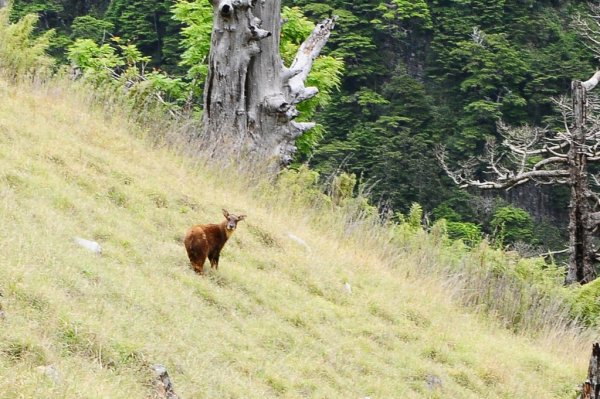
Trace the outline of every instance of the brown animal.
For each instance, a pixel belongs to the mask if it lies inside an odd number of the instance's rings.
[[[184,244],[193,269],[199,274],[203,275],[203,267],[207,256],[212,268],[218,269],[218,263],[221,250],[226,242],[236,229],[238,222],[245,219],[246,215],[242,215],[236,216],[223,209],[223,214],[226,220],[219,224],[211,224],[197,225],[190,228],[185,237]]]

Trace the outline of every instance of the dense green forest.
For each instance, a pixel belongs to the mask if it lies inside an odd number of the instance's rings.
[[[312,104],[320,110],[312,117],[320,123],[316,135],[299,147],[296,164],[306,163],[327,181],[329,176],[342,172],[354,174],[380,209],[406,212],[414,202],[422,205],[430,219],[447,218],[450,233],[460,237],[477,240],[482,232],[496,234],[501,230],[504,243],[520,241],[535,245],[559,246],[558,230],[551,226],[561,219],[568,200],[561,190],[527,187],[510,196],[500,193],[496,200],[456,188],[445,175],[434,156],[434,144],[445,143],[454,161],[460,162],[482,153],[486,138],[497,135],[496,122],[500,119],[512,124],[552,124],[555,112],[550,97],[567,93],[571,79],[586,79],[595,69],[595,61],[572,26],[572,18],[579,13],[587,13],[587,3],[580,1],[484,0],[450,0],[331,1],[324,3],[285,0],[284,5],[301,9],[289,17],[293,21],[317,21],[332,14],[338,16],[337,25],[325,51],[331,60],[344,61],[341,82],[325,84],[326,100]],[[14,0],[13,19],[32,12],[39,14],[39,30],[55,29],[50,53],[64,65],[103,54],[103,62],[114,58],[112,66],[124,69],[132,65],[150,70],[175,103],[200,106],[204,73],[202,65],[209,43],[211,9],[208,1],[142,0]],[[286,34],[292,35],[304,25],[293,23]],[[528,205],[522,198],[533,196],[538,207]],[[320,81],[334,79],[325,74]]]

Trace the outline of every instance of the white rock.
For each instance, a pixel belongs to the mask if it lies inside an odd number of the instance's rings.
[[[51,364],[51,365],[42,366],[36,367],[36,369],[39,373],[43,374],[54,382],[57,383],[60,379],[60,375],[56,367],[56,366]]]
[[[85,239],[77,237],[75,237],[74,240],[76,243],[82,247],[87,249],[97,254],[101,254],[102,253],[102,249],[99,243]]]
[[[345,282],[344,285],[344,287],[348,294],[351,294],[352,293],[352,289],[351,285],[347,282]]]

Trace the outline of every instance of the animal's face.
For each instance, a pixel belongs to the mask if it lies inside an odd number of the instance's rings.
[[[237,215],[231,214],[223,208],[223,214],[225,217],[227,221],[226,227],[228,231],[232,232],[236,229],[237,225],[238,222],[244,220],[246,216],[247,215]]]

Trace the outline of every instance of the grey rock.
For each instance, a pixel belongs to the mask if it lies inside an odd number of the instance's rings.
[[[433,390],[442,389],[443,385],[441,378],[435,375],[428,375],[426,379],[426,384],[428,389]]]
[[[154,371],[155,377],[155,384],[156,392],[159,398],[164,399],[180,399],[178,395],[174,392],[174,388],[169,376],[167,370],[165,366],[161,364],[154,364],[149,367]]]
[[[75,237],[74,240],[78,245],[93,252],[97,254],[102,254],[102,249],[99,243],[89,240],[77,237]]]
[[[60,380],[60,374],[57,369],[56,366],[51,364],[52,365],[40,366],[35,369],[40,373],[43,374],[55,383],[58,383]]]

